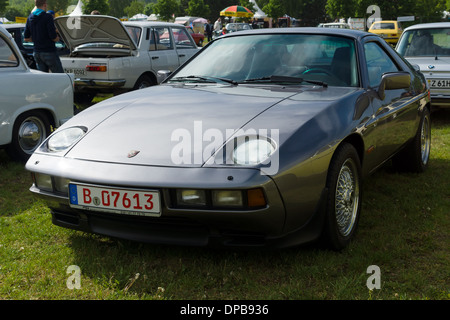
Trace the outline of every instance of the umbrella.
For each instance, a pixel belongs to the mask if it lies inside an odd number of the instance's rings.
[[[207,23],[207,19],[203,18],[198,18],[196,19],[192,22],[197,23],[206,24]]]
[[[230,6],[226,8],[220,12],[220,16],[237,17],[241,17],[250,18],[254,16],[254,13],[247,8],[242,6],[234,5],[235,6]]]

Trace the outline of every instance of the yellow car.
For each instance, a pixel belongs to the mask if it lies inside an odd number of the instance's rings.
[[[393,20],[388,20],[384,21],[375,21],[370,28],[369,32],[379,35],[381,37],[387,42],[394,45],[397,43],[403,31],[400,22]]]

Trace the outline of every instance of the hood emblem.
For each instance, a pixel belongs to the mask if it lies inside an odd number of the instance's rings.
[[[140,152],[141,151],[133,150],[129,152],[127,156],[128,158],[132,158],[139,154]]]
[[[428,69],[432,70],[433,69],[436,67],[433,65],[428,65]]]

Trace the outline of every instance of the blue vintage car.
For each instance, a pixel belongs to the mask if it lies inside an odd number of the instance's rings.
[[[324,238],[332,249],[340,250],[346,247],[355,235],[361,210],[363,179],[391,158],[399,170],[422,172],[427,168],[430,152],[430,94],[424,76],[415,70],[380,37],[362,31],[322,28],[284,28],[244,31],[228,34],[211,42],[180,68],[168,76],[161,85],[117,96],[87,109],[68,122],[43,143],[25,166],[35,177],[31,190],[47,200],[56,225],[82,231],[145,242],[202,246],[207,245],[287,247]]]

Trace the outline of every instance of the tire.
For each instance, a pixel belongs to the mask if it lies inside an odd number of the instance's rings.
[[[338,147],[331,161],[328,173],[326,186],[328,190],[328,194],[326,206],[326,217],[324,231],[325,239],[327,244],[331,249],[339,251],[345,248],[353,238],[357,228],[361,209],[362,188],[361,187],[361,163],[356,149],[350,144],[345,143]]]
[[[141,75],[136,82],[136,83],[133,89],[136,90],[142,89],[155,85],[154,80],[153,82],[152,78],[147,75]]]
[[[13,129],[12,141],[11,142],[7,149],[9,156],[15,160],[23,161],[27,161],[31,155],[50,134],[51,130],[50,122],[46,114],[41,111],[30,111],[19,116],[16,120]]]
[[[393,164],[396,171],[422,173],[427,169],[431,150],[431,118],[429,108],[424,108],[421,118],[418,130],[414,138],[409,145],[404,148],[400,153],[393,157]]]
[[[90,105],[92,102],[92,101],[96,95],[95,93],[83,92],[78,92],[74,94],[74,102],[80,104],[86,105]]]

